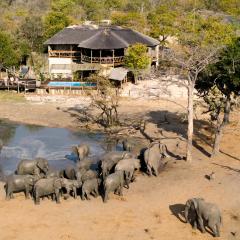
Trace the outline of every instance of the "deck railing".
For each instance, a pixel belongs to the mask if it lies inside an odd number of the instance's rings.
[[[109,64],[115,64],[115,65],[119,64],[123,64],[124,62],[124,56],[108,57],[91,57],[84,55],[82,55],[82,59],[81,57],[82,62],[90,63],[94,63]]]
[[[81,54],[81,52],[79,51],[74,51],[56,50],[49,50],[49,57],[65,58],[69,58],[82,59],[80,60],[84,63],[94,63],[109,64],[113,64],[117,65],[125,63],[124,62],[124,56],[106,57],[92,57],[85,55]]]
[[[63,50],[49,50],[49,57],[67,58],[80,58],[81,56],[81,52],[79,51],[71,51],[67,50],[69,51],[65,50],[67,51]]]

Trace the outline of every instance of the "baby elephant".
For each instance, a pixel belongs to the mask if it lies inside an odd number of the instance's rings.
[[[81,187],[82,183],[80,181],[76,180],[72,180],[63,178],[62,181],[62,188],[66,189],[67,195],[66,199],[67,198],[70,196],[70,192],[74,193],[73,194],[73,196],[76,200],[77,196],[77,189]]]
[[[196,218],[194,219],[193,220],[193,227],[196,228],[198,224],[201,231],[201,232],[205,233],[206,231],[204,225],[204,221],[206,222],[208,227],[210,228],[213,233],[214,238],[215,237],[220,237],[220,227],[222,220],[221,213],[217,205],[212,203],[205,202],[205,200],[201,198],[192,198],[194,199],[190,199],[186,202],[185,209],[185,216],[186,222],[189,222],[189,218],[188,218],[190,211],[194,210],[196,214]]]
[[[103,185],[104,189],[104,197],[103,201],[106,202],[107,202],[108,198],[108,194],[111,192],[113,192],[119,194],[120,196],[124,195],[122,193],[122,189],[124,185],[124,172],[122,171],[118,171],[116,172],[111,174],[107,176],[105,180]]]
[[[30,175],[16,175],[12,174],[8,176],[7,175],[5,187],[6,193],[6,199],[8,200],[11,198],[13,198],[13,193],[21,192],[25,192],[25,196],[27,200],[29,197],[29,193],[32,189],[34,184],[34,176]]]
[[[99,186],[101,183],[101,179],[93,178],[95,179],[89,179],[84,182],[82,186],[82,194],[81,196],[82,200],[85,200],[85,198],[88,200],[90,200],[89,195],[91,194],[95,197],[97,197],[99,194],[99,190],[98,192]]]

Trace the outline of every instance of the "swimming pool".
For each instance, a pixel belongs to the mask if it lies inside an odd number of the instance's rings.
[[[97,83],[91,82],[68,82],[56,81],[52,81],[48,83],[47,86],[52,87],[96,87],[97,85]]]

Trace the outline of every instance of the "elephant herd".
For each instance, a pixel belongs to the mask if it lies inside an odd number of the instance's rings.
[[[77,199],[78,193],[82,200],[90,200],[90,196],[96,197],[101,195],[104,203],[109,200],[109,193],[112,192],[121,196],[124,187],[129,188],[130,183],[135,179],[134,175],[136,170],[144,171],[150,176],[154,175],[158,176],[160,169],[164,167],[164,158],[168,156],[166,145],[159,142],[153,142],[146,148],[141,150],[138,157],[130,151],[131,147],[127,141],[123,141],[123,151],[113,151],[107,152],[101,156],[98,162],[97,167],[93,168],[94,164],[92,160],[88,157],[90,152],[89,146],[84,144],[73,147],[73,151],[76,155],[78,160],[74,166],[70,165],[61,170],[50,170],[48,160],[41,158],[37,158],[33,160],[21,160],[18,165],[15,173],[10,175],[5,178],[5,182],[6,199],[13,199],[13,193],[20,192],[24,192],[26,198],[32,197],[36,205],[40,203],[40,199],[47,197],[60,204],[60,197],[68,198],[71,196]],[[185,218],[187,223],[191,223],[195,229],[198,225],[202,232],[205,232],[204,223],[205,221],[215,237],[220,236],[220,225],[222,220],[220,211],[215,204],[205,202],[203,198],[194,198],[188,200],[185,205]]]
[[[134,180],[134,174],[135,170],[144,169],[143,164],[149,175],[158,175],[162,162],[163,153],[161,151],[163,145],[158,142],[154,142],[146,149],[142,151],[141,156],[137,156],[129,151],[111,151],[106,153],[100,157],[97,168],[93,168],[94,164],[92,160],[88,157],[90,150],[88,145],[83,144],[72,148],[73,151],[76,155],[78,160],[75,166],[70,165],[61,170],[50,170],[48,161],[43,158],[37,158],[33,160],[21,160],[18,165],[15,173],[10,175],[5,178],[6,183],[4,187],[6,192],[6,199],[12,199],[15,192],[24,192],[26,198],[32,197],[36,205],[39,204],[41,198],[47,197],[59,203],[62,195],[65,198],[72,196],[76,199],[78,192],[81,196],[82,200],[87,199],[89,200],[91,195],[95,197],[102,195],[104,203],[108,200],[110,191],[122,195],[122,191],[123,187],[129,188],[129,184]],[[130,150],[130,145],[125,140],[123,143],[123,149]]]

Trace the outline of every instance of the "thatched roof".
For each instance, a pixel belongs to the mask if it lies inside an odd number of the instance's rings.
[[[95,28],[91,26],[86,26],[82,25],[80,26],[76,26],[68,27],[59,32],[45,42],[46,45],[78,45],[79,47],[91,49],[114,49],[125,48],[133,44],[137,43],[141,43],[146,45],[150,47],[154,47],[160,43],[157,40],[145,35],[131,29],[119,27],[112,26],[108,26]]]

